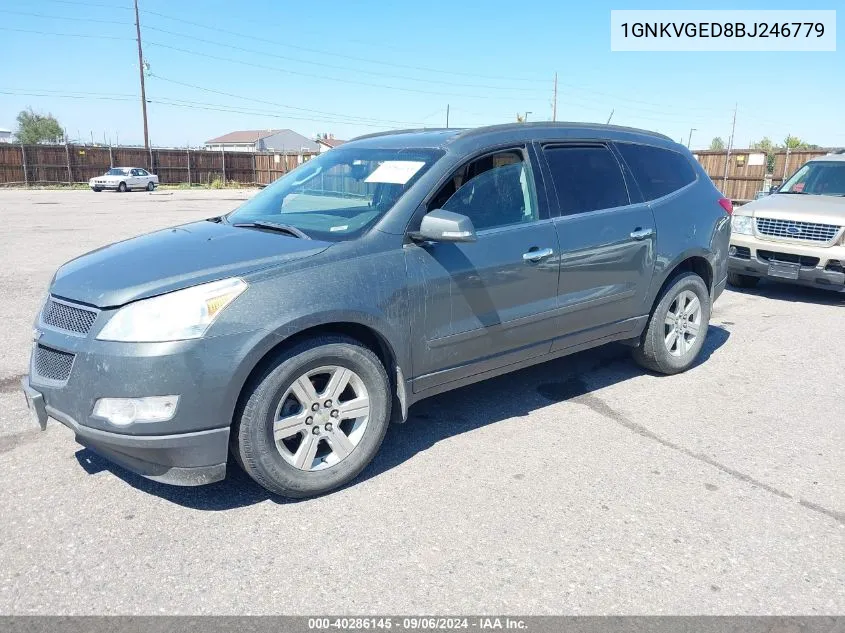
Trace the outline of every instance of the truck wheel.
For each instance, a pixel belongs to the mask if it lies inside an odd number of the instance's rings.
[[[741,288],[755,288],[759,282],[760,278],[754,276],[738,274],[739,273],[729,272],[727,280],[730,285]]]
[[[155,187],[154,183],[153,182],[149,182],[146,188],[147,190],[147,191],[151,192],[154,191]]]
[[[710,296],[704,281],[696,273],[686,272],[675,277],[663,291],[650,316],[645,330],[641,337],[640,345],[633,350],[633,357],[638,364],[649,370],[665,374],[675,374],[686,370],[692,366],[706,338],[711,310]]]
[[[259,484],[273,493],[290,498],[302,498],[326,493],[352,480],[368,465],[380,447],[389,423],[391,402],[389,380],[384,367],[373,352],[353,339],[340,336],[327,336],[307,340],[284,352],[260,375],[245,387],[230,438],[232,452],[245,471]]]
[[[127,186],[125,182],[120,182],[118,186],[117,191],[122,193],[127,191]]]

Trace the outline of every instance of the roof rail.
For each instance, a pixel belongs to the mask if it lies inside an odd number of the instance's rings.
[[[605,124],[598,123],[568,122],[535,121],[537,122],[509,123],[464,129],[458,136],[462,138],[470,137],[487,133],[494,131],[500,131],[512,129],[524,129],[525,127],[546,128],[566,128],[605,129],[617,131],[632,132],[656,137],[674,142],[674,139],[660,133],[637,128]]]
[[[458,128],[410,128],[406,129],[392,130],[372,133],[354,137],[351,141],[394,135],[402,134],[426,132],[435,132],[451,130],[454,131]]]

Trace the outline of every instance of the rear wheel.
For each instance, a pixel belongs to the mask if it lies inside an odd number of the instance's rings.
[[[759,282],[760,278],[754,276],[738,274],[733,272],[728,272],[728,283],[734,287],[745,288],[751,288],[756,287]]]
[[[118,186],[117,191],[122,193],[127,191],[127,186],[125,182],[120,182]]]
[[[258,483],[272,492],[289,498],[300,498],[326,493],[352,480],[372,459],[382,443],[390,418],[390,385],[386,371],[374,353],[353,339],[334,336],[307,340],[282,354],[266,372],[248,386],[231,437],[232,451],[246,472]]]
[[[155,184],[151,181],[150,181],[147,186],[146,189],[151,192],[155,189]]]
[[[711,310],[710,296],[704,281],[695,273],[687,272],[677,276],[667,285],[653,310],[638,347],[633,350],[633,357],[642,366],[650,370],[665,374],[675,374],[686,370],[693,365],[703,345],[707,332]]]

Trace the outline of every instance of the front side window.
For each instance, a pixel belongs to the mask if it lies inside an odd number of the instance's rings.
[[[441,150],[425,149],[372,149],[340,147],[306,162],[266,188],[227,217],[229,223],[247,223],[261,221],[287,224],[295,227],[313,238],[337,241],[354,238],[361,234],[388,212],[407,191],[443,154]]]
[[[814,161],[804,165],[779,189],[778,193],[801,194],[837,196],[845,196],[845,161]]]
[[[549,166],[561,209],[561,215],[568,215],[623,206],[630,204],[626,185],[618,162],[610,150],[605,145],[566,145],[564,146],[546,146],[543,150]]]
[[[669,194],[695,181],[696,175],[694,170],[685,156],[675,151],[652,146],[629,143],[618,143],[617,147],[638,183],[646,201],[653,200]]]
[[[469,217],[477,231],[533,221],[537,219],[537,206],[529,167],[522,150],[511,150],[482,157],[471,162],[459,169],[433,199],[428,210],[439,208]]]

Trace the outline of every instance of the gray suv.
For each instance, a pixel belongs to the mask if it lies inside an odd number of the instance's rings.
[[[304,497],[327,492],[352,480],[375,457],[390,421],[402,422],[413,402],[467,384],[612,341],[629,343],[635,359],[649,370],[670,375],[692,366],[705,340],[712,304],[726,284],[731,208],[686,149],[662,135],[613,126],[537,123],[459,130],[400,131],[362,137],[304,163],[229,214],[160,231],[102,248],[64,264],[56,273],[37,319],[30,374],[22,383],[32,414],[44,429],[49,416],[73,430],[79,442],[129,470],[165,483],[196,486],[225,477],[228,453],[263,487],[285,497]]]

